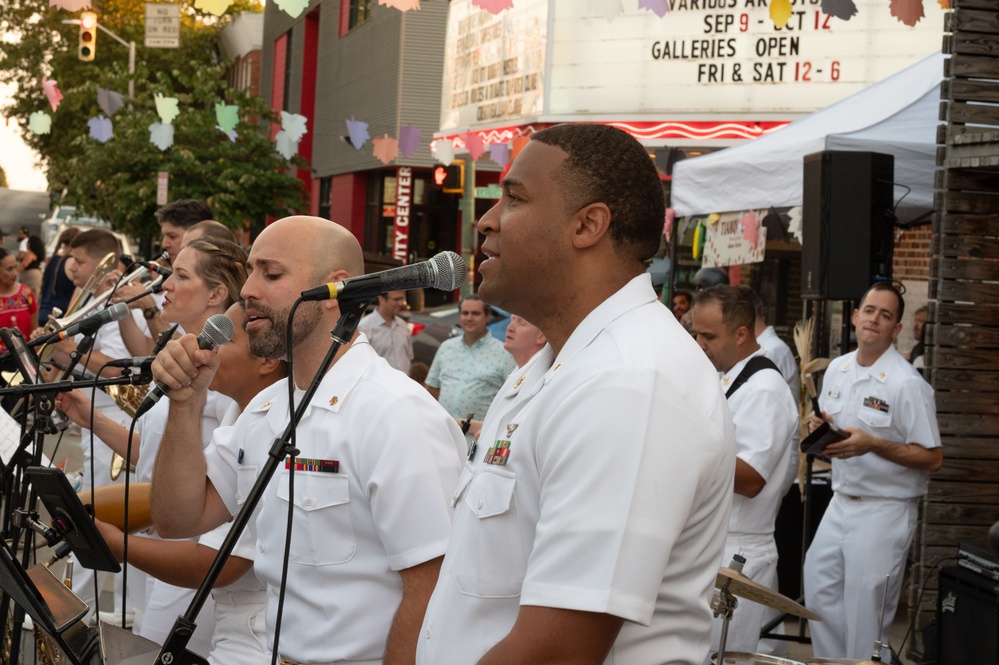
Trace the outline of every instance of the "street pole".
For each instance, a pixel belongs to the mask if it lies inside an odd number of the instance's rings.
[[[475,222],[475,193],[476,173],[475,162],[470,155],[465,161],[463,195],[461,206],[462,220],[462,258],[464,259],[469,272],[468,279],[461,288],[461,296],[465,297],[474,293],[475,256],[474,252],[476,227]]]

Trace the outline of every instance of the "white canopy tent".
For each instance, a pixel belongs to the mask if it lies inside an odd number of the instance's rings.
[[[701,157],[680,161],[673,167],[672,202],[677,216],[682,216],[801,205],[803,189],[803,156],[825,150],[870,151],[895,154],[895,200],[903,197],[896,213],[902,223],[922,217],[932,210],[939,101],[939,85],[943,75],[943,56],[938,52],[888,78],[809,116],[754,140]],[[912,189],[907,195],[903,185]]]

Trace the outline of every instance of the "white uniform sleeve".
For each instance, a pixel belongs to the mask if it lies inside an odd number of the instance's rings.
[[[364,436],[362,482],[369,498],[375,526],[394,570],[409,568],[444,554],[450,534],[451,522],[449,499],[460,471],[461,459],[458,450],[464,446],[464,440],[456,424],[441,408],[429,409],[425,401],[414,396],[407,396],[386,405],[382,415],[374,419],[372,426]]]
[[[720,458],[718,445],[700,445],[704,441],[720,439],[723,435],[714,430],[702,413],[695,413],[691,403],[653,370],[621,370],[605,373],[576,389],[548,419],[549,425],[538,434],[537,453],[541,491],[536,536],[522,587],[521,605],[535,605],[607,613],[647,625],[651,620],[668,562],[692,555],[678,552],[678,541],[708,476],[718,475],[730,488],[732,457]]]
[[[737,445],[737,457],[753,468],[767,483],[776,476],[780,481],[783,477],[787,461],[786,433],[797,427],[797,413],[788,410],[787,384],[773,372],[774,382],[767,381],[765,377],[758,377],[751,390],[749,384],[739,389],[739,407],[732,413]]]
[[[935,448],[941,446],[939,430],[936,414],[935,401],[933,390],[927,382],[920,377],[914,377],[907,380],[898,392],[897,402],[895,406],[897,416],[901,427],[905,428],[905,435],[903,443],[917,444],[925,448]]]

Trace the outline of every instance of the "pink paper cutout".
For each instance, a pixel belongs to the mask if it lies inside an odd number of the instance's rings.
[[[63,98],[61,91],[59,90],[57,81],[49,79],[43,76],[42,83],[44,92],[49,102],[53,112],[56,112]]]
[[[906,26],[913,27],[924,17],[924,13],[922,0],[891,0],[890,5],[890,13]]]
[[[667,242],[670,242],[675,219],[675,210],[671,207],[666,209],[663,230],[663,234]]]
[[[472,0],[472,5],[496,15],[506,9],[513,7],[513,0]]]
[[[373,155],[383,163],[387,164],[395,160],[398,154],[398,140],[386,135],[372,139],[373,149]]]
[[[477,161],[480,156],[486,151],[480,135],[474,132],[468,132],[460,135],[460,137],[464,143],[473,161]]]
[[[382,5],[395,8],[403,12],[411,10],[417,10],[421,9],[420,4],[420,0],[379,0],[379,5]]]
[[[758,230],[759,224],[754,212],[747,212],[740,220],[743,238],[751,244],[755,250],[758,245]]]
[[[74,12],[78,11],[82,9],[87,9],[91,8],[91,4],[90,0],[50,0],[50,7],[60,7],[67,10],[67,11]]]

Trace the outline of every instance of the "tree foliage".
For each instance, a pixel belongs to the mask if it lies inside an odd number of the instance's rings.
[[[76,56],[78,27],[61,23],[79,15],[49,6],[49,0],[4,0],[0,5],[0,31],[10,35],[0,55],[0,81],[15,83],[19,93],[5,112],[19,119],[20,127],[27,127],[30,113],[44,109],[54,120],[48,136],[25,131],[24,140],[41,155],[52,191],[65,192],[65,202],[110,221],[116,228],[145,239],[159,232],[155,221],[157,172],[169,172],[169,199],[194,198],[209,200],[218,220],[233,226],[261,223],[265,215],[275,215],[303,207],[303,188],[265,133],[267,122],[275,118],[264,100],[227,87],[224,63],[218,62],[217,37],[227,18],[255,1],[239,0],[221,20],[194,11],[189,4],[182,4],[181,49],[143,48],[144,3],[137,0],[104,0],[94,5],[102,25],[125,39],[136,41],[135,99],[112,117],[115,137],[103,144],[90,137],[87,120],[103,114],[97,102],[97,86],[128,94],[127,49],[102,32],[98,33],[95,62],[80,62]],[[174,145],[162,152],[150,142],[149,125],[160,121],[153,99],[156,93],[179,99],[180,114],[174,121]],[[216,127],[215,104],[238,104],[240,119],[235,142]],[[57,81],[64,97],[56,112],[52,112],[41,85],[43,75]]]

